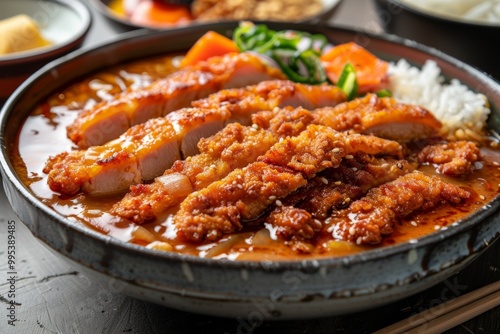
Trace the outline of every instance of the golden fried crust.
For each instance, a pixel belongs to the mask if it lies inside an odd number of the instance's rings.
[[[296,241],[303,240],[307,240],[313,238],[317,232],[321,231],[322,223],[318,220],[314,219],[310,213],[304,209],[296,208],[292,206],[280,206],[273,210],[265,221],[268,223],[275,227],[276,227],[276,236],[283,240],[292,240]]]
[[[373,134],[384,138],[396,140],[403,142],[431,136],[437,134],[441,128],[441,123],[427,110],[421,107],[415,105],[400,103],[391,97],[380,98],[373,94],[367,94],[365,97],[342,103],[334,107],[317,110],[314,114],[317,118],[316,123],[326,125],[340,131],[352,130],[358,133]]]
[[[334,210],[340,210],[346,207],[353,201],[365,195],[368,190],[395,179],[414,170],[416,166],[404,160],[398,160],[390,158],[377,158],[364,154],[357,154],[353,158],[343,160],[339,167],[326,170],[309,180],[307,185],[297,192],[286,197],[281,200],[282,206],[277,206],[272,209],[266,222],[277,228],[276,233],[277,237],[287,240],[298,241],[305,241],[314,237],[322,225],[322,221],[331,215]]]
[[[333,106],[346,101],[345,93],[337,87],[332,85],[307,85],[285,80],[268,80],[258,84],[237,89],[230,89],[222,90],[204,99],[193,101],[192,106],[200,108],[216,108],[222,106],[226,107],[232,114],[236,120],[247,120],[249,115],[256,111],[267,110],[271,110],[275,108],[294,107],[302,107],[306,109],[313,109],[325,106]]]
[[[437,171],[446,175],[455,176],[465,175],[471,173],[474,169],[474,165],[480,158],[480,151],[475,143],[468,141],[459,141],[442,144],[426,146],[417,156],[419,163],[431,163],[437,165]]]
[[[353,149],[370,153],[401,154],[401,148],[398,143],[374,137],[342,133],[323,126],[312,125],[295,137],[289,137],[281,140],[255,162],[242,169],[237,169],[221,180],[213,183],[207,187],[188,196],[181,204],[180,209],[174,219],[178,236],[186,240],[197,242],[205,240],[217,240],[224,234],[240,230],[245,221],[258,218],[271,203],[286,196],[307,184],[307,179],[327,168],[337,167],[345,155],[357,153]]]
[[[234,169],[243,167],[252,162],[260,155],[264,153],[276,142],[276,138],[268,131],[251,127],[245,127],[237,123],[231,123],[216,134],[208,138],[202,139],[198,144],[200,154],[181,160],[176,161],[171,168],[165,171],[164,175],[179,173],[188,177],[194,190],[199,190],[224,177]],[[164,211],[168,208],[179,203],[183,199],[174,194],[171,189],[165,189],[161,182],[156,181],[150,184],[132,187],[130,192],[119,202],[113,206],[111,213],[133,221],[140,224],[148,220],[154,219],[156,215]]]
[[[254,219],[259,216],[264,209],[278,198],[282,197],[306,184],[306,180],[301,175],[279,167],[271,166],[262,162],[255,162],[242,169],[237,169],[221,180],[213,183],[207,187],[190,195],[181,203],[180,210],[174,218],[177,234],[181,239],[193,242],[200,242],[204,240],[218,240],[225,234],[237,231],[242,228],[242,221]]]
[[[362,244],[376,244],[381,242],[383,235],[392,233],[394,223],[400,218],[406,217],[418,210],[428,210],[443,203],[460,204],[471,196],[470,192],[442,180],[438,177],[430,177],[418,171],[414,171],[379,187],[371,189],[366,196],[352,203],[350,207],[346,209],[333,214],[328,223],[335,238]]]
[[[311,177],[318,172],[327,168],[337,167],[345,156],[359,152],[363,152],[374,155],[379,154],[394,155],[401,158],[403,154],[403,148],[398,142],[383,139],[376,137],[338,132],[328,127],[317,125],[309,125],[306,130],[296,137],[290,137],[273,146],[267,153],[259,158],[259,161],[263,161],[269,164],[285,166],[303,174],[307,177]]]

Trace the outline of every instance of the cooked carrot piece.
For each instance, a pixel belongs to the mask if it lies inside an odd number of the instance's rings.
[[[170,5],[159,2],[151,1],[140,1],[134,8],[132,13],[130,15],[130,22],[143,26],[155,27],[160,28],[171,27],[180,24],[192,21],[192,17],[188,7],[181,5]]]
[[[221,56],[228,53],[234,52],[238,52],[238,49],[234,41],[216,32],[212,31],[209,31],[200,37],[187,53],[179,66],[183,67],[194,64],[200,61],[205,60],[211,57],[216,56]]]
[[[340,76],[345,65],[349,63],[354,67],[360,92],[365,92],[371,89],[378,88],[383,84],[386,78],[388,63],[380,59],[359,45],[353,42],[337,45],[320,57],[326,71],[328,77],[332,82],[336,83]]]

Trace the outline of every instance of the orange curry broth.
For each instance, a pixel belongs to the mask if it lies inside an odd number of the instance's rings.
[[[112,95],[129,87],[141,87],[176,70],[179,59],[176,55],[146,59],[115,67],[90,76],[51,96],[37,107],[26,120],[19,133],[17,148],[12,157],[17,172],[22,180],[42,202],[75,223],[82,223],[93,229],[125,241],[145,246],[154,241],[165,241],[173,246],[174,251],[204,257],[252,260],[278,259],[283,260],[340,256],[410,241],[445,228],[483,206],[497,195],[500,182],[500,151],[492,148],[482,148],[483,168],[464,178],[451,178],[442,176],[446,181],[454,183],[473,191],[473,199],[463,206],[456,207],[445,205],[426,213],[418,214],[397,223],[393,233],[385,238],[381,244],[376,246],[360,246],[355,244],[333,240],[331,234],[319,234],[311,244],[311,254],[298,253],[281,241],[271,239],[268,229],[260,227],[250,228],[234,235],[228,235],[216,243],[199,245],[185,244],[175,238],[175,232],[171,222],[175,207],[154,222],[139,226],[123,221],[107,213],[113,205],[121,199],[124,194],[102,197],[93,197],[80,194],[70,198],[64,198],[51,191],[47,184],[47,175],[41,172],[48,157],[77,148],[66,136],[66,126],[72,123],[79,111],[104,99],[110,99]],[[432,166],[420,166],[420,170],[427,174],[437,174]]]

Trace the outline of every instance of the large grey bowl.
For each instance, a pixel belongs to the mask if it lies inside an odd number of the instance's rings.
[[[416,243],[407,243],[346,257],[316,260],[283,262],[233,262],[226,260],[205,259],[150,250],[111,238],[69,221],[45,205],[19,180],[9,157],[15,142],[17,130],[33,107],[48,95],[89,73],[116,64],[143,57],[187,49],[200,36],[208,29],[230,34],[237,22],[226,22],[204,26],[189,27],[172,31],[145,32],[136,31],[96,48],[77,51],[44,67],[23,84],[6,103],[0,117],[1,171],[6,194],[15,211],[35,236],[62,257],[68,259],[79,269],[94,273],[97,279],[108,279],[117,290],[135,297],[183,310],[213,315],[232,317],[280,319],[321,317],[357,311],[392,302],[423,290],[445,279],[468,265],[500,235],[499,210],[500,198],[495,198],[482,209],[447,229],[422,238]],[[427,59],[434,59],[446,75],[457,78],[472,88],[485,94],[491,102],[493,111],[492,124],[497,123],[500,103],[500,85],[475,69],[437,51],[396,37],[375,36],[360,32],[319,24],[268,23],[270,27],[276,29],[295,29],[325,34],[334,44],[354,40],[386,60],[393,60],[403,57],[415,64],[421,64]]]

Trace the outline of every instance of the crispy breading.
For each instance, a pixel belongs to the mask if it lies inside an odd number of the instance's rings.
[[[425,146],[418,154],[417,156],[419,163],[431,163],[437,165],[437,171],[446,175],[455,176],[465,175],[471,173],[474,169],[475,164],[480,158],[480,151],[475,143],[468,141],[458,141],[441,144]]]
[[[185,240],[196,242],[219,239],[223,234],[237,231],[241,229],[245,221],[252,220],[260,216],[267,207],[275,201],[279,200],[307,184],[307,179],[327,168],[337,167],[346,155],[354,154],[359,151],[371,154],[392,154],[398,156],[402,155],[402,148],[399,143],[375,137],[353,134],[341,133],[327,127],[316,125],[310,125],[297,136],[283,139],[274,145],[255,162],[242,169],[237,169],[221,180],[213,183],[207,187],[190,195],[181,203],[180,208],[174,218],[178,236]]]
[[[425,175],[417,170],[379,187],[371,189],[366,196],[352,203],[349,208],[336,212],[327,221],[330,230],[333,234],[334,238],[354,242],[358,244],[377,244],[381,242],[383,236],[392,233],[394,224],[398,219],[406,217],[419,210],[425,211],[444,203],[459,204],[470,198],[471,192],[444,181],[438,177]]]

